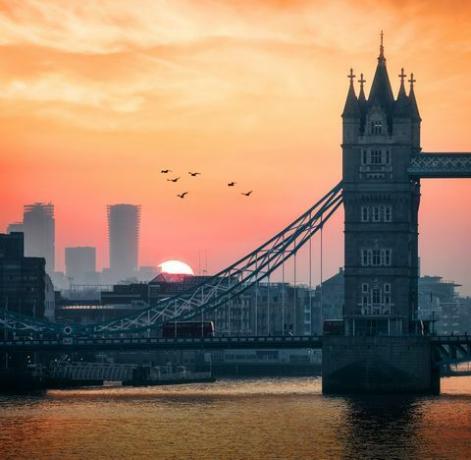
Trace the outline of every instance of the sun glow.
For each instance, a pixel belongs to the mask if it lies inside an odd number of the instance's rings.
[[[187,264],[183,262],[176,260],[169,260],[159,264],[159,268],[160,268],[162,273],[175,274],[185,274],[194,275],[193,269]]]

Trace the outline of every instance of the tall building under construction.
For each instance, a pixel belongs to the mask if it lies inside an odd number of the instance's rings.
[[[22,230],[24,234],[25,253],[27,257],[43,257],[46,261],[46,273],[53,274],[55,267],[55,230],[54,207],[52,203],[38,203],[28,204],[24,206]]]

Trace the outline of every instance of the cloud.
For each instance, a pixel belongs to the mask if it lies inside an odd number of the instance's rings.
[[[119,86],[114,86],[105,90],[98,82],[94,83],[90,82],[82,82],[61,74],[44,74],[30,81],[14,79],[7,83],[2,85],[2,92],[1,97],[7,100],[26,101],[44,103],[48,103],[61,102],[76,105],[80,105],[98,108],[106,108],[113,111],[129,113],[137,111],[144,100],[136,94],[123,92]]]
[[[387,51],[391,55],[408,48],[417,31],[429,30],[413,43],[416,55],[426,48],[435,48],[443,34],[464,33],[448,27],[431,27],[440,12],[442,22],[447,25],[457,13],[447,11],[438,3],[404,1],[378,2],[285,1],[145,0],[102,0],[98,2],[51,0],[0,1],[0,78],[2,89],[0,96],[4,115],[25,108],[36,116],[57,117],[58,122],[105,129],[149,129],[198,121],[224,113],[238,115],[231,123],[253,127],[261,110],[276,111],[278,104],[305,98],[307,94],[320,98],[318,89],[330,86],[328,74],[343,60],[357,60],[377,50],[379,28],[385,28]],[[449,41],[463,53],[470,45],[458,48],[463,39]],[[79,123],[79,117],[90,117]]]
[[[98,2],[51,0],[3,0],[0,4],[0,43],[6,45],[25,44],[78,53],[100,54],[113,53],[135,49],[143,50],[158,46],[173,45],[183,45],[215,38],[229,38],[246,42],[269,41],[276,43],[295,44],[353,50],[363,48],[367,43],[367,36],[376,37],[381,27],[399,34],[417,20],[416,15],[433,18],[437,7],[431,8],[429,2],[390,2],[380,3],[371,1],[361,2],[345,1],[333,2],[325,0],[288,2],[266,1],[234,2],[191,0],[102,0]],[[378,14],[382,20],[378,24]],[[449,10],[446,15],[453,16]]]

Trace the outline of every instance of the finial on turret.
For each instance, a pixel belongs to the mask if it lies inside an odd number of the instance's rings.
[[[360,84],[360,89],[363,89],[364,87],[364,83],[367,81],[364,79],[364,75],[362,72],[360,75],[360,79],[358,81]]]
[[[383,30],[381,30],[380,37],[380,50],[379,59],[384,59],[384,34]]]
[[[404,83],[404,81],[407,76],[404,72],[404,68],[401,68],[401,72],[398,76],[400,77],[401,81],[401,85],[405,84]]]
[[[353,82],[355,77],[356,79],[356,75],[353,73],[353,69],[351,67],[349,75],[347,75],[347,78],[351,79],[350,80],[350,85],[353,86]]]
[[[414,79],[414,75],[415,74],[411,73],[411,76],[409,80],[408,81],[410,84],[410,89],[413,90],[414,84],[417,81]]]

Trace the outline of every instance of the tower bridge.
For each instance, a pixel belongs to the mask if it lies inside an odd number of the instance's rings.
[[[76,347],[103,349],[109,347],[136,349],[165,347],[184,348],[198,347],[211,349],[237,346],[242,347],[323,347],[323,391],[396,391],[425,392],[436,391],[438,387],[438,367],[444,363],[471,359],[469,338],[423,337],[417,315],[418,303],[418,213],[420,202],[420,180],[427,178],[471,178],[471,153],[422,152],[420,138],[421,118],[414,90],[416,81],[413,74],[407,79],[403,69],[399,75],[400,85],[398,96],[394,97],[387,69],[382,36],[378,61],[368,97],[365,92],[365,78],[361,73],[358,96],[355,90],[355,75],[352,69],[348,77],[350,81],[342,117],[343,125],[342,153],[343,161],[342,180],[315,204],[273,237],[250,253],[189,292],[161,301],[156,305],[119,319],[88,326],[68,326],[47,322],[5,311],[0,316],[0,327],[31,335],[31,341],[0,343],[0,350],[69,349]],[[344,331],[343,336],[303,337],[214,338],[159,342],[157,338],[131,339],[129,335],[158,328],[165,322],[201,317],[237,298],[246,290],[269,277],[318,233],[343,203],[345,214],[345,272]],[[70,335],[70,343],[57,338],[48,344],[37,337],[49,333]]]

